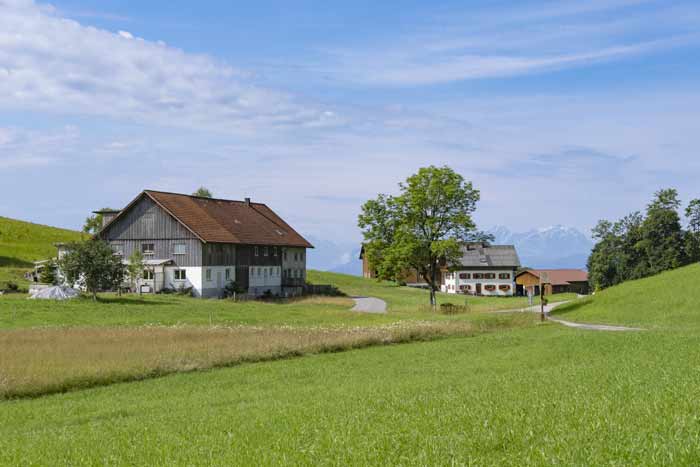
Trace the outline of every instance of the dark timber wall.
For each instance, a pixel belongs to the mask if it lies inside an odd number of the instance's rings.
[[[118,219],[101,234],[102,238],[113,244],[123,244],[124,258],[128,258],[134,251],[140,251],[142,243],[154,243],[154,254],[146,257],[156,259],[171,259],[179,266],[202,266],[202,242],[171,216],[147,197],[143,196],[131,209]],[[174,244],[182,244],[186,244],[187,253],[183,255],[174,255]]]

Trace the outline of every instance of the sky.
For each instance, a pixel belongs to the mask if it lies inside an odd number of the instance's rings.
[[[698,1],[596,0],[569,2],[515,1],[315,1],[197,2],[176,0],[140,2],[59,0],[51,4],[26,0],[0,0],[0,215],[79,230],[90,211],[104,207],[122,208],[144,188],[189,193],[204,184],[218,197],[265,202],[302,233],[329,240],[356,242],[362,237],[355,223],[362,203],[380,193],[396,193],[398,183],[425,165],[449,165],[482,191],[475,218],[480,228],[501,224],[517,231],[559,223],[587,232],[600,218],[614,219],[644,207],[658,188],[677,187],[684,201],[700,196],[700,7]]]

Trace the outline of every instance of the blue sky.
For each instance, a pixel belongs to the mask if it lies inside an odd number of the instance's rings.
[[[593,0],[582,2],[501,1],[395,2],[266,1],[248,2],[159,2],[0,0],[0,215],[78,229],[93,208],[123,206],[145,187],[187,193],[204,184],[218,196],[238,199],[247,196],[270,205],[304,233],[338,241],[358,241],[356,217],[362,202],[380,192],[394,192],[397,183],[422,166],[448,164],[474,183],[483,192],[476,219],[482,227],[505,225],[518,231],[553,224],[571,225],[587,232],[599,218],[615,218],[644,206],[657,188],[678,187],[684,200],[699,196],[700,156],[700,5],[695,1]]]

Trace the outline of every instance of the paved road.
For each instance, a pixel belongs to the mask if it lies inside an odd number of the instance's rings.
[[[368,313],[375,313],[382,314],[387,312],[386,309],[387,306],[385,301],[374,297],[353,297],[355,304],[351,311],[363,312]]]

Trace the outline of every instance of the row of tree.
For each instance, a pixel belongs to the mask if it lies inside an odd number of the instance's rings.
[[[665,189],[657,192],[645,212],[634,212],[615,222],[601,220],[593,230],[593,236],[596,242],[588,261],[589,279],[593,289],[602,289],[629,280],[642,278],[692,263],[700,261],[700,199],[693,199],[684,211],[688,222],[687,230],[683,228],[680,214],[681,202],[675,189]]]

